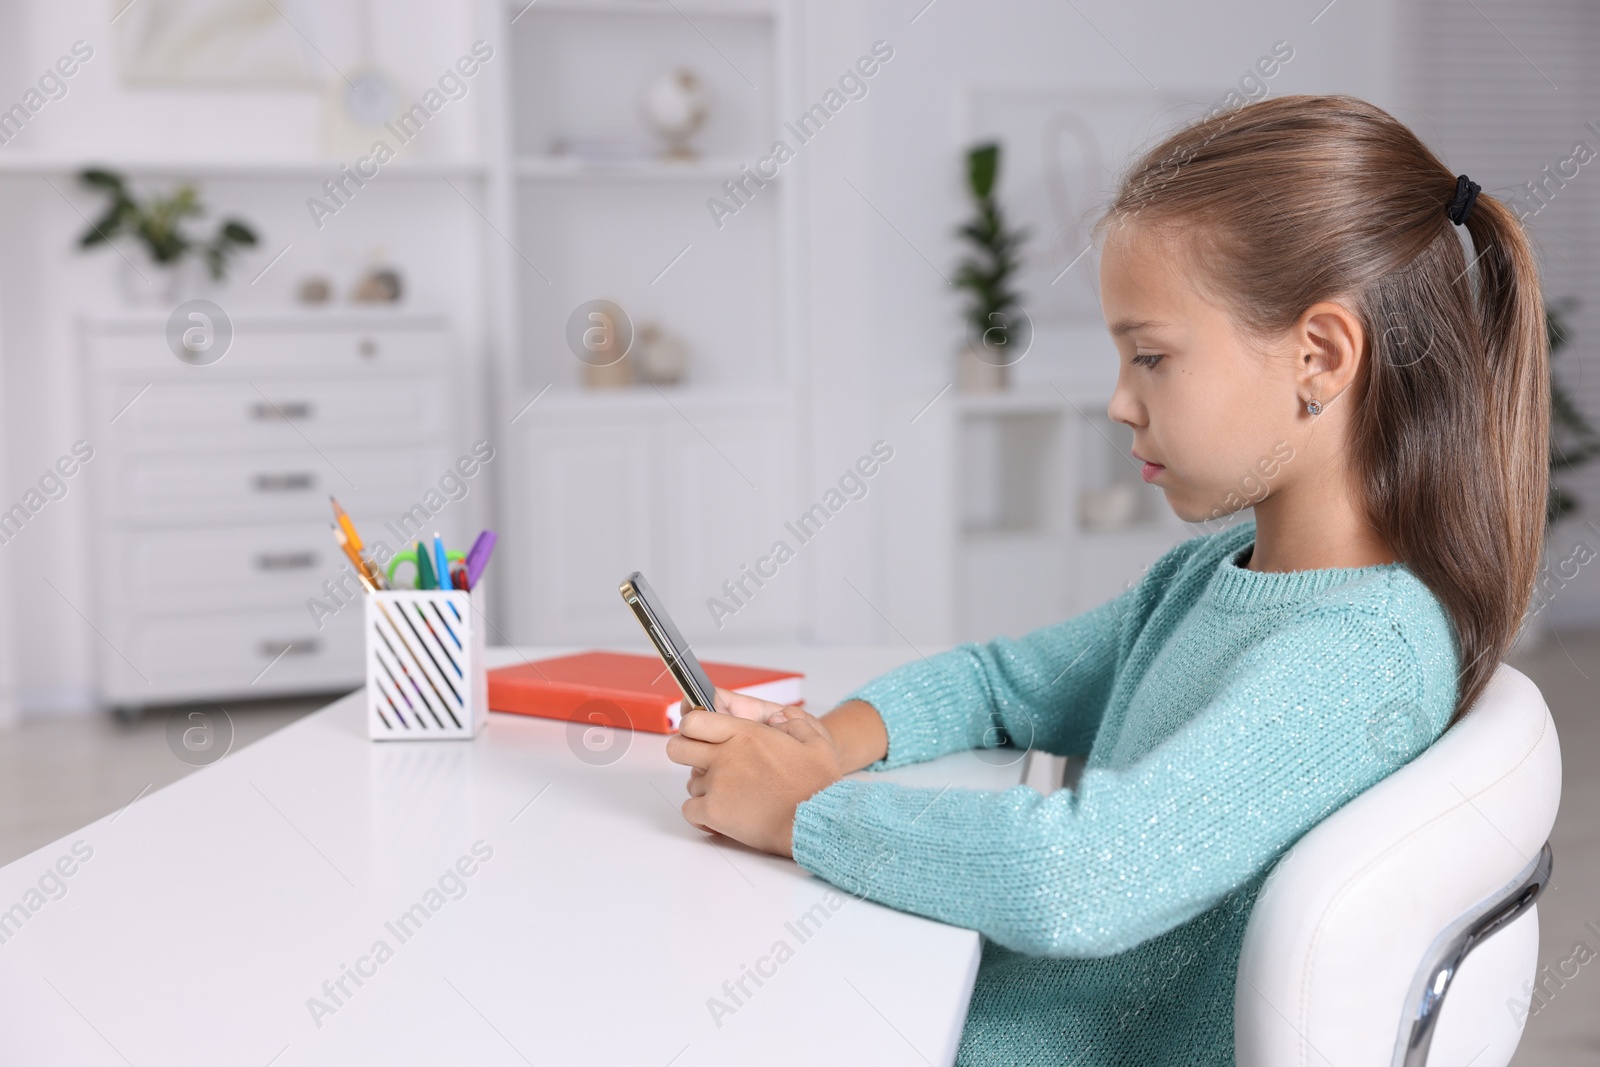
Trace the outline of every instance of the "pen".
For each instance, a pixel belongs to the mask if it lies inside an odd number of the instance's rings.
[[[452,583],[446,551],[440,534],[436,531],[433,537],[433,548],[435,569],[438,587],[445,590],[451,589]]]

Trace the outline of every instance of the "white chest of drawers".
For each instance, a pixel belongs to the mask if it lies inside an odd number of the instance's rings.
[[[91,544],[101,697],[122,713],[157,703],[261,697],[359,686],[363,679],[360,599],[323,583],[340,578],[346,564],[331,535],[329,495],[337,496],[368,539],[409,508],[450,465],[458,407],[448,319],[427,313],[330,313],[235,317],[232,344],[219,361],[201,367],[179,360],[168,347],[162,315],[81,320],[87,426],[94,457],[83,469],[93,496]],[[312,611],[313,598],[335,611]]]

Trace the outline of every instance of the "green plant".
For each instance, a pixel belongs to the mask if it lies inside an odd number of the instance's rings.
[[[988,347],[1008,342],[1006,334],[1011,325],[1007,313],[1019,304],[1020,298],[1010,283],[1021,262],[1015,253],[1028,235],[1025,228],[1008,228],[994,194],[1000,159],[1000,145],[992,142],[973,146],[967,153],[967,184],[976,208],[976,217],[956,230],[972,247],[972,254],[960,262],[953,284],[971,294],[964,315],[973,341]]]
[[[211,240],[199,242],[184,230],[183,220],[205,213],[193,186],[184,183],[167,196],[153,196],[141,204],[131,196],[122,175],[103,169],[86,169],[78,175],[81,183],[105,193],[110,201],[106,211],[80,238],[79,246],[87,249],[107,242],[121,234],[132,235],[142,242],[155,262],[164,266],[176,266],[186,255],[199,254],[203,258],[213,279],[220,280],[225,276],[228,257],[241,247],[255,246],[258,240],[255,231],[243,221],[233,218],[223,220]]]
[[[1546,303],[1546,326],[1552,365],[1550,379],[1551,396],[1550,483],[1547,504],[1547,525],[1552,525],[1579,505],[1577,499],[1556,483],[1556,473],[1582,465],[1600,454],[1600,435],[1589,424],[1556,375],[1554,367],[1555,357],[1569,342],[1570,334],[1566,319],[1578,304],[1575,298],[1567,297]]]

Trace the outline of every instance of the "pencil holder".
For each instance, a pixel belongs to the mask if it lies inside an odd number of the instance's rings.
[[[380,590],[366,594],[365,614],[368,735],[373,740],[400,740],[471,739],[487,722],[487,682],[481,594],[459,590]]]

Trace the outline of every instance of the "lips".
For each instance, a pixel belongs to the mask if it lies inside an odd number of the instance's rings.
[[[1142,462],[1141,475],[1144,481],[1152,482],[1165,470],[1165,466],[1145,459],[1134,452],[1133,457]]]

